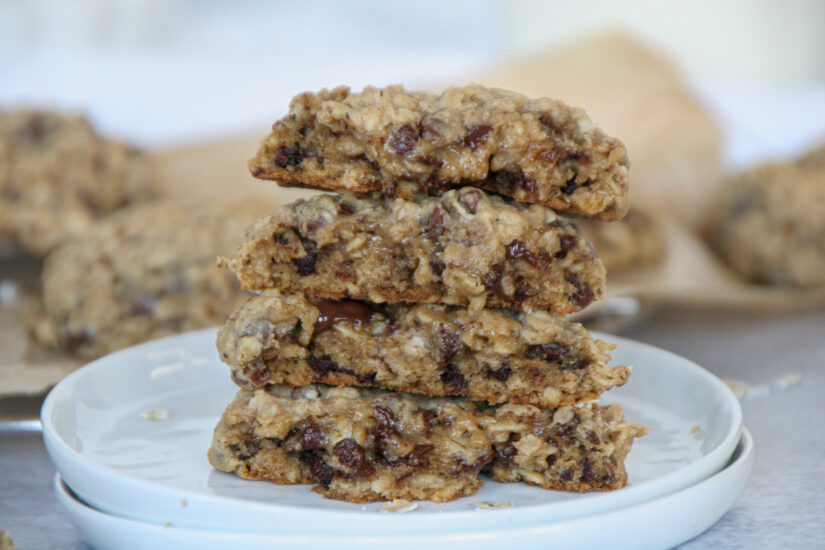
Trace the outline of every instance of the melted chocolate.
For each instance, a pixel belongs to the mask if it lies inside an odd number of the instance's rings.
[[[340,302],[320,300],[314,304],[319,310],[319,315],[314,328],[314,334],[318,334],[328,329],[337,322],[346,321],[351,321],[359,325],[367,321],[377,310],[373,307],[357,301],[340,301]]]

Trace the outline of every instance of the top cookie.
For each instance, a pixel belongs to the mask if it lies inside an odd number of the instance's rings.
[[[139,151],[124,145],[106,140],[97,135],[84,118],[64,116],[45,112],[18,111],[0,113],[0,236],[16,240],[36,255],[43,255],[74,236],[84,234],[95,220],[115,210],[134,203],[142,202],[153,194],[151,186],[152,175],[145,157]]]
[[[344,189],[357,192],[379,190],[392,197],[410,198],[418,193],[439,194],[452,187],[474,185],[524,202],[541,204],[560,211],[607,220],[619,220],[629,208],[627,151],[620,141],[605,134],[587,116],[584,111],[547,98],[533,100],[511,92],[474,85],[448,89],[440,95],[405,91],[400,85],[381,89],[369,87],[357,94],[344,87],[297,95],[292,101],[289,114],[274,124],[273,130],[250,163],[250,171],[258,178],[278,180],[281,185]]]

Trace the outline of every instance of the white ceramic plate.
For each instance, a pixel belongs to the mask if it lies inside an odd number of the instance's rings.
[[[86,542],[96,549],[116,548],[123,550],[150,548],[154,550],[176,550],[182,548],[198,548],[204,550],[234,550],[238,548],[265,549],[269,548],[350,550],[391,547],[398,550],[448,547],[452,550],[476,550],[510,548],[530,550],[613,548],[656,549],[671,548],[704,532],[729,510],[741,492],[751,471],[754,446],[749,431],[743,430],[741,439],[727,467],[705,480],[680,491],[636,505],[594,515],[560,522],[545,522],[510,528],[497,519],[502,510],[483,512],[484,526],[472,531],[436,534],[357,536],[315,535],[309,529],[302,534],[274,534],[184,529],[173,525],[163,526],[121,518],[97,511],[80,501],[56,475],[55,490],[58,498]]]
[[[205,457],[215,423],[236,390],[214,349],[215,330],[204,330],[152,342],[112,354],[86,366],[59,383],[45,401],[41,416],[46,447],[60,474],[84,502],[113,515],[148,522],[205,529],[287,533],[365,534],[444,533],[487,528],[489,517],[475,508],[480,501],[513,502],[514,508],[496,510],[497,525],[502,527],[561,520],[613,510],[647,501],[693,485],[720,470],[730,458],[741,432],[741,411],[737,399],[721,381],[689,361],[659,349],[612,336],[600,336],[618,344],[614,361],[635,366],[630,381],[603,399],[623,404],[626,416],[651,428],[651,434],[636,441],[628,460],[629,486],[609,493],[572,494],[548,491],[522,484],[501,484],[488,480],[476,495],[445,504],[421,503],[415,514],[379,514],[377,504],[363,506],[323,499],[305,486],[282,486],[245,480],[211,469]],[[168,410],[166,420],[149,420],[141,414],[150,409]]]

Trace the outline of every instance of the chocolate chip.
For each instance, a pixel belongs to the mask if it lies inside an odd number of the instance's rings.
[[[369,320],[373,314],[377,312],[377,308],[358,301],[336,301],[318,300],[315,304],[319,311],[319,315],[314,328],[314,334],[317,335],[333,326],[334,324],[345,321],[353,322],[358,327]]]
[[[440,377],[442,382],[446,388],[448,394],[457,394],[463,391],[467,387],[467,382],[463,374],[458,370],[456,366],[452,364],[448,364],[442,372]]]
[[[429,460],[427,456],[435,447],[433,445],[425,444],[417,444],[409,454],[403,457],[403,461],[409,466],[425,468],[429,467]]]
[[[554,436],[561,437],[569,437],[581,421],[580,416],[575,412],[573,418],[569,422],[560,425],[554,428],[552,432]]]
[[[131,312],[135,315],[149,315],[153,313],[158,301],[158,297],[155,293],[149,292],[138,292],[132,299],[132,305]]]
[[[495,379],[502,382],[506,382],[512,374],[512,370],[508,362],[505,361],[498,370],[494,370],[487,366],[487,377],[490,378]]]
[[[342,201],[339,206],[339,214],[345,216],[352,215],[356,211],[356,207],[352,204],[348,202]]]
[[[595,476],[589,461],[587,457],[583,457],[580,461],[580,465],[582,469],[580,480],[584,482],[592,482],[595,478]]]
[[[601,441],[599,437],[593,430],[589,430],[587,433],[587,438],[590,443],[594,445],[600,445]]]
[[[586,283],[578,279],[572,275],[568,275],[566,278],[567,282],[574,286],[576,290],[575,294],[570,295],[570,299],[574,304],[580,308],[584,308],[595,300],[595,295],[591,287]]]
[[[420,120],[419,127],[420,137],[432,140],[442,136],[441,129],[444,123],[441,119],[435,118],[430,119],[428,118]]]
[[[293,263],[296,267],[299,274],[303,276],[307,276],[315,273],[317,258],[317,246],[314,241],[302,238],[301,240],[306,254],[306,256],[302,258],[296,258],[292,260]]]
[[[499,288],[503,274],[504,268],[503,262],[499,262],[491,266],[490,271],[485,275],[483,283],[488,290]]]
[[[439,333],[441,341],[440,350],[440,364],[447,364],[456,354],[458,350],[459,340],[459,333],[442,328]]]
[[[306,157],[306,153],[299,144],[296,144],[291,147],[282,146],[277,149],[275,154],[274,161],[277,166],[284,169],[290,166],[295,166],[300,164]]]
[[[493,128],[489,125],[478,125],[470,128],[463,141],[464,146],[468,146],[473,152],[477,147],[486,143]]]
[[[547,344],[531,346],[528,348],[527,357],[533,359],[540,358],[556,364],[560,370],[574,370],[587,367],[587,362],[574,354],[570,346],[557,342],[551,342]]]
[[[316,450],[323,449],[326,442],[326,438],[318,425],[313,423],[306,428],[300,438],[299,443],[303,450]]]
[[[477,470],[481,468],[490,462],[495,458],[496,454],[495,449],[490,449],[488,452],[478,458],[477,460],[470,464],[464,462],[460,462],[458,470],[460,472],[465,472],[470,471]]]
[[[495,188],[501,193],[511,195],[517,189],[524,185],[524,177],[522,172],[518,171],[500,171],[492,173]]]
[[[91,343],[93,339],[92,335],[89,332],[85,331],[84,332],[67,334],[63,333],[58,336],[58,343],[59,347],[71,353],[75,352],[79,348]]]
[[[448,181],[443,181],[438,179],[435,172],[432,172],[421,185],[422,192],[429,196],[441,196],[454,185]]]
[[[355,475],[368,475],[372,473],[373,469],[367,462],[364,448],[352,438],[347,438],[338,442],[333,448],[333,452],[341,464],[352,470]]]
[[[442,235],[445,231],[444,222],[444,211],[440,204],[436,204],[428,217],[424,223],[425,230],[424,232],[427,237],[433,239]]]
[[[516,290],[512,296],[512,300],[517,303],[523,302],[525,300],[530,297],[530,295],[521,290]]]
[[[548,467],[552,467],[556,461],[558,459],[557,458],[556,454],[551,454],[547,456],[546,461]]]
[[[318,217],[308,222],[306,228],[308,233],[312,233],[326,224],[326,220],[322,217]]]
[[[436,414],[429,410],[423,410],[421,414],[422,414],[422,419],[425,424],[427,428],[428,433],[437,422],[438,418]]]
[[[429,166],[433,166],[439,168],[443,167],[445,163],[441,160],[435,157],[431,156],[424,155],[420,155],[415,157],[416,161]]]
[[[338,371],[340,368],[338,364],[330,359],[328,355],[326,355],[320,358],[312,356],[308,358],[308,363],[313,372],[319,377],[324,377],[331,371]]]
[[[561,189],[562,193],[566,195],[570,195],[581,186],[575,182],[576,175],[572,176]]]
[[[537,263],[536,256],[533,252],[527,249],[522,242],[518,240],[513,240],[506,248],[506,257],[509,259],[516,259],[521,258],[528,262],[531,266],[536,267]]]
[[[46,135],[46,118],[44,114],[40,113],[34,113],[26,122],[26,124],[19,128],[15,133],[15,137],[22,141],[26,141],[30,143],[37,143],[43,141]]]
[[[463,190],[459,196],[459,200],[467,209],[470,213],[474,214],[476,213],[478,204],[481,198],[481,192],[475,189],[471,188],[469,189]]]
[[[559,129],[552,117],[549,113],[544,112],[539,115],[539,121],[543,127],[547,130],[552,134],[558,133]]]
[[[373,412],[378,427],[385,433],[389,433],[395,430],[397,420],[392,410],[388,407],[379,405],[374,407]]]
[[[566,235],[561,235],[559,239],[560,243],[560,250],[554,255],[558,259],[563,259],[567,255],[569,251],[576,247],[578,243],[578,238],[574,235],[564,234]]]
[[[405,155],[414,150],[416,143],[419,138],[419,134],[418,129],[409,124],[404,124],[391,135],[389,142],[389,149],[396,154]]]
[[[442,276],[446,266],[438,257],[434,256],[430,260],[429,265],[433,273],[438,276]]]
[[[248,458],[254,456],[259,452],[261,448],[261,444],[260,439],[257,435],[251,435],[244,443],[246,450],[247,456],[244,458]]]
[[[273,239],[275,243],[282,245],[286,245],[289,243],[289,239],[287,234],[285,233],[275,233],[277,234],[273,234]]]
[[[335,470],[328,465],[317,453],[310,451],[302,451],[299,456],[301,461],[309,466],[312,474],[324,488],[328,488],[335,475]]]
[[[572,480],[574,476],[574,471],[572,468],[568,468],[560,471],[560,479],[564,482],[568,482]]]

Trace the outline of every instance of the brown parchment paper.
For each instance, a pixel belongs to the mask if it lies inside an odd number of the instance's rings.
[[[699,236],[699,228],[724,179],[720,157],[721,135],[716,120],[690,93],[674,63],[642,44],[621,34],[606,34],[583,41],[563,49],[505,63],[479,74],[457,76],[451,85],[472,81],[516,90],[527,95],[555,97],[585,108],[598,125],[627,144],[631,160],[631,191],[633,204],[653,214],[659,221],[667,243],[667,256],[659,266],[609,276],[608,297],[633,296],[648,304],[717,308],[774,309],[815,307],[825,305],[825,291],[798,291],[747,284],[725,269]],[[256,180],[249,175],[246,165],[272,121],[263,121],[260,128],[238,135],[154,152],[161,185],[169,197],[187,200],[200,196],[235,198],[262,195],[283,204],[310,195],[312,191],[279,188],[275,183]],[[28,345],[22,318],[27,296],[14,306],[0,306],[0,395],[41,393],[77,367],[80,362],[64,356],[47,354]],[[0,254],[0,275],[24,279],[26,289],[35,289],[36,268],[14,270],[19,258],[7,252]]]

